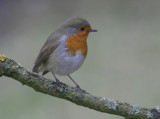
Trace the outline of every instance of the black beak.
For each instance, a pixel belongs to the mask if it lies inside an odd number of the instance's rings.
[[[97,32],[99,30],[93,29],[89,29],[89,32]]]

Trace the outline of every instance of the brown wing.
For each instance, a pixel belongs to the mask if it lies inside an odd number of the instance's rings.
[[[44,45],[40,51],[40,52],[35,62],[35,64],[32,71],[38,73],[39,71],[38,70],[41,65],[45,63],[45,62],[52,52],[56,49],[59,44],[58,40],[60,36],[61,35],[57,34],[55,32],[51,34]]]

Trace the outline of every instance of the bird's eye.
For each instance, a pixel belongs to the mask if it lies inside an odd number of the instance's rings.
[[[83,31],[86,29],[83,27],[81,27],[80,30]]]

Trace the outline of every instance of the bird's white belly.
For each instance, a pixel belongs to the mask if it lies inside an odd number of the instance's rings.
[[[83,64],[85,57],[79,52],[80,51],[76,52],[75,56],[70,55],[69,53],[65,51],[65,52],[62,51],[57,54],[56,51],[50,55],[49,62],[51,62],[47,64],[50,65],[46,67],[50,69],[48,70],[56,74],[61,75],[67,75],[72,73],[79,68],[81,68],[79,67]]]

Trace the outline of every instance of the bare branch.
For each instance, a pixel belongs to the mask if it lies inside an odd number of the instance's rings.
[[[160,119],[160,106],[155,107],[157,108],[149,109],[140,107],[135,105],[131,105],[125,102],[121,101],[119,101],[103,97],[98,97],[94,96],[83,90],[82,92],[78,89],[67,85],[63,83],[62,84],[61,86],[58,85],[53,81],[40,76],[37,74],[27,70],[24,68],[19,64],[12,60],[7,58],[2,55],[0,55],[0,77],[5,76],[10,77],[34,89],[39,92],[47,94],[70,101],[78,105],[79,105],[102,112],[117,115],[122,116],[126,119]]]

